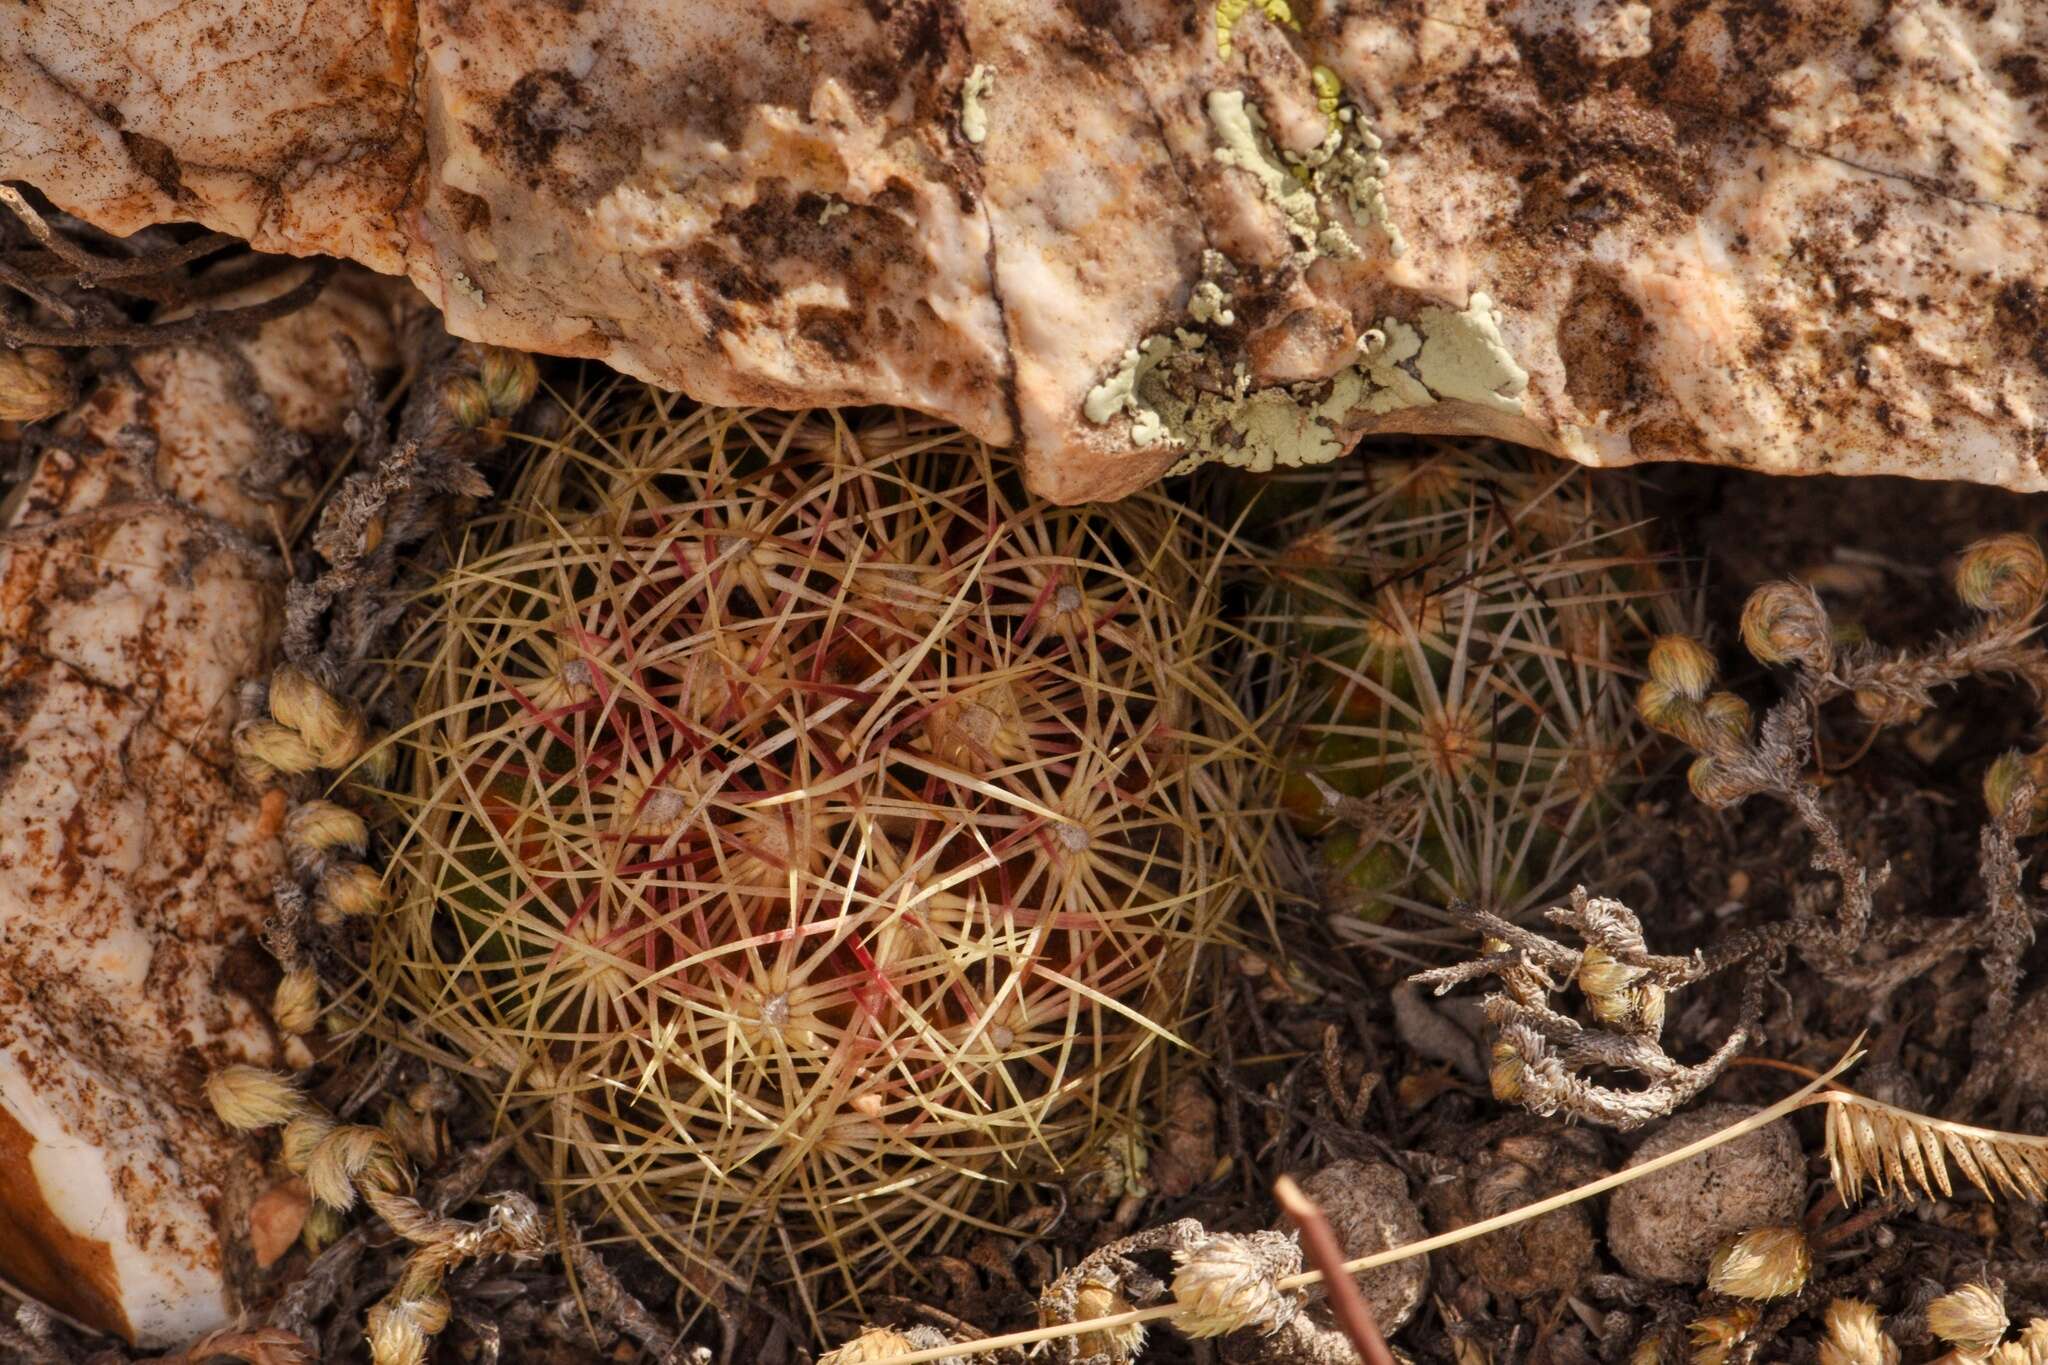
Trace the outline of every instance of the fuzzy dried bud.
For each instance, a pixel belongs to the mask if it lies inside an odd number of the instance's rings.
[[[1805,585],[1789,581],[1776,581],[1757,588],[1746,602],[1741,619],[1741,634],[1748,649],[1759,661],[1769,664],[1795,663],[1821,673],[1833,665],[1834,650],[1829,619],[1816,594]]]
[[[320,799],[300,803],[287,817],[284,834],[288,852],[297,866],[316,866],[329,854],[341,850],[359,857],[366,851],[368,836],[366,823],[358,814],[332,801]]]
[[[289,1034],[302,1035],[310,1032],[317,1022],[319,1011],[319,982],[317,974],[311,966],[300,966],[284,973],[275,990],[272,1003],[272,1016],[279,1029]]]
[[[1733,1297],[1760,1301],[1784,1297],[1803,1289],[1811,1270],[1811,1251],[1803,1231],[1795,1226],[1758,1228],[1727,1241],[1714,1253],[1709,1270],[1709,1285],[1714,1291]]]
[[[1300,1248],[1291,1234],[1264,1232],[1248,1234],[1212,1234],[1175,1253],[1178,1267],[1171,1289],[1180,1310],[1173,1321],[1184,1334],[1196,1338],[1212,1337],[1251,1327],[1268,1334],[1285,1325],[1299,1309],[1298,1295],[1277,1288],[1277,1279],[1300,1271]]]
[[[1926,1305],[1927,1326],[1938,1336],[1965,1351],[1981,1355],[1990,1352],[2003,1338],[2009,1325],[2001,1294],[1981,1283],[1970,1283]]]
[[[484,347],[479,363],[479,377],[491,414],[508,419],[530,402],[538,388],[539,378],[537,364],[532,356],[521,351],[497,347]]]
[[[1648,660],[1648,669],[1652,679],[1663,684],[1681,697],[1696,702],[1703,699],[1715,680],[1717,668],[1714,656],[1698,641],[1686,635],[1670,634],[1659,637],[1652,646]]]
[[[1881,1331],[1879,1314],[1873,1306],[1861,1300],[1836,1298],[1825,1312],[1826,1337],[1819,1350],[1819,1365],[1898,1365],[1900,1354],[1898,1347]]]
[[[859,1336],[827,1352],[818,1360],[817,1365],[865,1365],[910,1354],[915,1348],[908,1338],[889,1327],[864,1327]]]
[[[1744,1306],[1726,1312],[1704,1316],[1688,1325],[1694,1348],[1691,1359],[1695,1365],[1726,1365],[1734,1350],[1755,1327],[1760,1318],[1759,1310]]]
[[[452,421],[459,427],[472,430],[483,427],[492,418],[492,406],[489,394],[480,378],[465,374],[448,375],[442,382],[441,393],[443,403]]]
[[[304,1175],[317,1148],[333,1131],[336,1123],[325,1114],[311,1109],[291,1119],[285,1126],[281,1138],[281,1161],[292,1174]]]
[[[1660,1337],[1653,1332],[1640,1340],[1629,1357],[1629,1365],[1662,1365],[1663,1355]]]
[[[315,1148],[304,1172],[308,1187],[315,1200],[345,1214],[354,1205],[358,1188],[370,1193],[397,1193],[409,1185],[406,1169],[389,1137],[379,1128],[363,1125],[341,1125],[333,1129]]]
[[[316,890],[316,910],[348,917],[381,914],[389,908],[391,901],[380,876],[375,870],[361,862],[331,865],[321,877]]]
[[[2019,621],[2038,611],[2048,590],[2048,564],[2038,543],[2029,535],[2014,533],[1979,540],[1966,549],[1958,563],[1955,580],[1958,596],[1970,607],[2004,621]]]
[[[2048,751],[2029,755],[2013,749],[1997,758],[1987,771],[1983,783],[1983,793],[1987,808],[1993,818],[2003,818],[2022,783],[2032,785],[2034,794],[2031,799],[2024,834],[2033,835],[2048,829]]]
[[[1753,714],[1747,702],[1735,694],[1723,691],[1708,696],[1703,704],[1704,726],[1710,739],[1709,747],[1722,751],[1744,748],[1749,745]]]
[[[244,777],[259,786],[273,779],[277,774],[298,775],[312,772],[320,766],[320,755],[296,730],[272,720],[259,720],[244,723],[236,728],[233,739],[239,769]]]
[[[370,1349],[372,1365],[424,1365],[428,1344],[428,1337],[410,1315],[390,1305],[378,1304],[369,1313],[367,1339]]]
[[[288,663],[274,672],[270,687],[270,710],[275,721],[298,732],[316,758],[319,767],[335,770],[349,766],[363,751],[368,740],[367,724],[360,709],[325,689],[304,670]]]
[[[1853,703],[1859,714],[1876,725],[1883,726],[1912,724],[1925,712],[1925,706],[1910,694],[1877,688],[1861,688],[1853,692]]]
[[[304,1102],[291,1078],[264,1068],[242,1064],[232,1064],[214,1071],[205,1082],[205,1093],[210,1104],[223,1123],[238,1131],[253,1131],[285,1123],[304,1108]]]
[[[0,348],[0,421],[35,422],[59,415],[71,408],[74,390],[69,368],[61,352],[44,347],[26,347],[15,349]]]
[[[1682,695],[1666,683],[1653,678],[1640,685],[1636,698],[1636,710],[1641,719],[1652,729],[1677,739],[1690,747],[1699,748],[1708,736],[1701,704]]]
[[[1523,1084],[1526,1066],[1520,1051],[1513,1043],[1503,1039],[1497,1039],[1491,1047],[1490,1086],[1495,1098],[1504,1103],[1517,1103],[1523,1094]]]
[[[1105,1359],[1114,1365],[1134,1360],[1142,1348],[1145,1336],[1145,1324],[1130,1323],[1084,1334],[1074,1340],[1083,1359]],[[1097,1320],[1125,1314],[1134,1307],[1114,1280],[1104,1280],[1090,1276],[1082,1281],[1076,1293],[1074,1312],[1076,1320],[1083,1321]]]
[[[348,775],[358,784],[371,788],[387,787],[395,774],[397,758],[396,747],[387,740],[364,751]]]
[[[1731,773],[1727,764],[1710,756],[1703,756],[1693,761],[1688,770],[1688,785],[1696,798],[1707,805],[1722,808],[1735,804],[1751,793],[1751,788]]]

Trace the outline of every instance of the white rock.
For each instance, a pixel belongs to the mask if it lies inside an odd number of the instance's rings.
[[[1729,0],[1338,0],[1306,7],[1297,33],[1252,6],[1222,44],[1207,0],[1118,0],[1084,9],[1025,0],[679,5],[667,0],[432,0],[416,5],[294,0],[45,0],[0,33],[0,168],[109,228],[197,219],[281,250],[337,253],[416,281],[465,336],[608,362],[713,401],[793,405],[885,401],[939,412],[993,441],[1020,443],[1033,486],[1061,500],[1124,493],[1192,454],[1255,466],[1326,457],[1363,431],[1483,432],[1599,464],[1695,458],[1782,472],[1892,473],[2048,488],[2048,345],[2048,7],[2031,0],[1812,0],[1765,24]],[[1407,368],[1365,383],[1355,346],[1387,323],[1470,314],[1479,294],[1491,298],[1490,372],[1527,378],[1475,400]],[[1151,395],[1094,424],[1082,408],[1144,338],[1172,338],[1212,252],[1222,253],[1235,325],[1197,325],[1205,359],[1157,369]],[[1317,67],[1384,142],[1384,168],[1357,137],[1315,211],[1258,167],[1314,156],[1327,128]],[[1256,125],[1215,127],[1212,95],[1242,95]],[[966,99],[976,69],[1000,76]]]
[[[279,1050],[261,999],[244,992],[236,958],[262,961],[254,939],[283,865],[274,812],[233,785],[228,738],[236,683],[263,670],[275,639],[279,588],[170,507],[133,507],[63,532],[0,545],[0,1277],[70,1316],[148,1347],[174,1344],[223,1323],[238,1310],[237,1283],[247,1277],[246,1216],[263,1174],[256,1148],[215,1121],[199,1090],[208,1069],[227,1060],[274,1064]],[[166,491],[258,540],[269,538],[267,517],[233,482],[258,451],[255,431],[231,397],[235,380],[221,357],[193,346],[137,354],[138,384],[106,380],[61,427],[89,451],[76,456],[53,447],[0,513],[0,526],[20,528],[145,499],[150,476]],[[391,333],[380,308],[336,285],[322,302],[242,343],[282,419],[299,430],[333,432],[344,412],[345,376],[334,337],[345,329],[373,365],[391,363]],[[131,425],[154,437],[155,452],[123,435]]]

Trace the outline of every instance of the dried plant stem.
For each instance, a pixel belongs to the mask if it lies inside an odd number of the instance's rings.
[[[1377,1324],[1372,1309],[1350,1275],[1344,1273],[1341,1246],[1319,1206],[1288,1176],[1282,1174],[1275,1186],[1276,1201],[1299,1228],[1310,1260],[1327,1288],[1332,1315],[1367,1365],[1395,1365]]]
[[[1441,1249],[1520,1224],[1643,1178],[1764,1127],[1810,1104],[1831,1102],[1825,1088],[1862,1056],[1860,1038],[1833,1067],[1809,1084],[1768,1108],[1664,1155],[1515,1210],[1449,1232],[1343,1263],[1342,1272],[1351,1275]],[[957,1357],[1028,1347],[1047,1340],[1113,1330],[1128,1325],[1173,1320],[1182,1309],[1171,1302],[1102,1318],[1061,1324],[891,1357],[893,1365],[917,1365]],[[1274,1287],[1286,1292],[1325,1282],[1323,1272],[1315,1269],[1279,1279]]]

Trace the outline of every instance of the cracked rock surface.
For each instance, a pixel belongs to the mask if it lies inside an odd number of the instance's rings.
[[[1786,472],[1890,473],[2048,488],[2048,6],[2029,0],[1348,0],[1225,8],[1183,0],[888,0],[679,5],[663,0],[194,0],[43,0],[0,33],[0,169],[109,229],[197,219],[274,250],[335,253],[418,283],[462,336],[607,362],[710,401],[783,405],[884,401],[929,410],[1022,451],[1033,487],[1060,500],[1117,495],[1202,458],[1256,467],[1328,458],[1362,432],[1487,432],[1596,464],[1691,458]]]
[[[1682,457],[1795,473],[1893,473],[2048,488],[2048,9],[2029,0],[1662,0],[1350,0],[1226,10],[1187,0],[921,0],[532,4],[519,0],[42,0],[0,34],[0,177],[24,178],[105,228],[196,218],[278,251],[329,252],[415,279],[465,337],[585,357],[724,403],[906,403],[1022,448],[1033,486],[1062,500],[1117,494],[1200,457],[1256,466],[1325,458],[1364,431],[1488,432],[1602,465]],[[1402,348],[1431,315],[1471,319],[1447,346]],[[1206,281],[1228,307],[1195,305]]]
[[[240,343],[246,374],[206,345],[178,345],[137,354],[132,379],[107,376],[58,430],[32,475],[0,507],[0,697],[0,1278],[76,1319],[149,1347],[180,1343],[231,1318],[251,1268],[246,1223],[264,1172],[256,1146],[221,1127],[201,1094],[206,1073],[226,1061],[276,1065],[285,1055],[263,1009],[276,974],[256,940],[284,859],[277,835],[284,808],[235,789],[229,740],[237,683],[262,671],[275,640],[282,580],[234,548],[235,537],[270,540],[268,513],[234,482],[259,454],[259,436],[236,392],[245,381],[260,384],[284,427],[310,434],[337,431],[348,402],[338,333],[347,332],[373,367],[391,363],[391,337],[381,309],[336,283],[321,301]]]

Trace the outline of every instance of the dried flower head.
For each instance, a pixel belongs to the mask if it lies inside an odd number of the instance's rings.
[[[1879,1314],[1873,1306],[1861,1300],[1837,1298],[1830,1303],[1825,1314],[1826,1338],[1820,1346],[1819,1365],[1898,1365],[1900,1357],[1899,1347],[1881,1330]]]
[[[295,865],[309,868],[320,864],[330,853],[343,852],[361,857],[367,848],[368,834],[366,823],[356,812],[329,800],[317,799],[301,803],[292,810],[285,823],[284,834],[287,850]]]
[[[494,518],[472,526],[394,683],[428,719],[407,733],[409,787],[389,881],[402,900],[373,938],[376,983],[427,1022],[433,1047],[481,1058],[519,1078],[499,1102],[535,1126],[554,1194],[615,1218],[677,1265],[714,1256],[743,1273],[808,1275],[813,1296],[850,1292],[944,1238],[1002,1183],[1034,1168],[1083,1169],[1159,1079],[1201,946],[1239,898],[1263,885],[1251,727],[1204,665],[1217,637],[1196,528],[1163,496],[1074,510],[1028,500],[1011,464],[954,430],[922,418],[720,411],[633,386],[615,408],[592,407],[580,445],[546,444]]]
[[[1740,748],[1747,745],[1751,736],[1752,712],[1748,703],[1735,694],[1723,691],[1708,696],[1703,705],[1703,716],[1708,741],[1701,747],[1713,750]]]
[[[1694,702],[1702,700],[1715,681],[1718,667],[1713,656],[1697,639],[1685,635],[1667,634],[1657,638],[1649,653],[1648,670],[1652,679],[1663,684],[1679,696]]]
[[[237,1130],[252,1131],[284,1123],[303,1109],[304,1101],[290,1078],[268,1069],[242,1064],[231,1064],[212,1071],[204,1085],[209,1103],[223,1123]]]
[[[1715,1251],[1709,1267],[1709,1285],[1716,1293],[1752,1300],[1768,1300],[1796,1293],[1805,1285],[1811,1269],[1811,1251],[1803,1231],[1795,1226],[1758,1228],[1734,1238]]]
[[[286,1168],[295,1174],[304,1176],[315,1151],[336,1126],[335,1121],[324,1113],[309,1108],[286,1123],[281,1136],[281,1159]]]
[[[1990,1357],[1989,1365],[2048,1365],[2048,1319],[2036,1318],[2031,1320],[2016,1339],[2002,1344]]]
[[[1938,1336],[1964,1350],[1980,1354],[1987,1353],[2003,1339],[2009,1326],[2002,1295],[1984,1284],[1973,1281],[1929,1303],[1926,1310],[1928,1327]]]
[[[1142,1348],[1145,1337],[1145,1323],[1127,1323],[1118,1326],[1082,1334],[1075,1339],[1076,1348],[1083,1359],[1103,1358],[1115,1365],[1134,1360]],[[1082,1280],[1076,1292],[1073,1315],[1077,1321],[1101,1320],[1130,1312],[1133,1306],[1114,1279],[1089,1276]]]
[[[1745,644],[1756,659],[1767,664],[1796,663],[1820,673],[1832,666],[1834,649],[1829,619],[1815,592],[1803,583],[1781,580],[1758,587],[1746,601],[1739,626]]]
[[[316,907],[324,915],[327,911],[342,917],[379,915],[389,909],[391,902],[382,877],[375,869],[359,862],[331,865],[322,875],[316,887]]]
[[[2019,621],[2038,611],[2048,590],[2048,561],[2034,537],[2014,532],[1979,540],[1965,550],[1957,565],[1955,584],[1959,596],[1968,606],[2003,620]]]
[[[2033,788],[2023,833],[2031,835],[2048,830],[2048,750],[2028,754],[2018,750],[2010,750],[1998,757],[1987,770],[1983,785],[1983,793],[1988,812],[1995,818],[2003,818],[2023,782]]]
[[[1178,1268],[1171,1287],[1179,1309],[1173,1324],[1191,1338],[1215,1337],[1250,1327],[1267,1334],[1285,1325],[1300,1308],[1299,1293],[1281,1290],[1276,1281],[1301,1270],[1301,1252],[1294,1235],[1285,1233],[1261,1232],[1246,1234],[1209,1234],[1174,1253]]]
[[[233,735],[233,743],[244,778],[260,785],[274,779],[277,774],[298,775],[313,772],[321,766],[319,752],[295,729],[272,720],[254,720],[237,726]]]
[[[490,412],[499,418],[510,418],[531,401],[538,387],[539,373],[534,357],[522,351],[494,346],[482,347],[478,363],[478,378],[484,391]]]
[[[359,707],[327,690],[306,671],[288,663],[275,670],[270,683],[270,707],[273,720],[299,733],[321,769],[339,770],[348,766],[362,753],[368,738],[366,719]],[[283,771],[299,771],[279,763],[272,763]]]
[[[1735,772],[1727,762],[1703,754],[1689,766],[1687,776],[1689,788],[1697,799],[1705,804],[1719,808],[1731,805],[1752,793],[1753,787]]]
[[[1688,1329],[1693,1344],[1692,1365],[1726,1365],[1739,1345],[1755,1328],[1761,1316],[1755,1307],[1743,1306],[1723,1312],[1704,1316],[1693,1320]]]
[[[916,1347],[903,1333],[887,1327],[869,1326],[863,1328],[858,1336],[825,1353],[818,1361],[818,1365],[867,1365],[911,1354]]]
[[[474,375],[456,373],[446,376],[442,381],[441,390],[442,402],[450,418],[458,427],[474,430],[482,427],[491,420],[493,413],[490,395],[483,382]]]
[[[1690,747],[1704,748],[1709,737],[1704,707],[1700,702],[1686,697],[1665,682],[1652,678],[1641,684],[1636,693],[1635,713],[1652,729],[1677,739]]]
[[[370,1348],[372,1365],[424,1365],[429,1342],[428,1335],[410,1313],[397,1305],[378,1303],[369,1312],[366,1338]]]
[[[1640,1339],[1632,1351],[1629,1360],[1629,1365],[1662,1365],[1664,1355],[1660,1336],[1653,1331]]]
[[[33,346],[14,349],[0,347],[0,421],[37,422],[63,413],[71,407],[75,392],[68,365],[60,351]]]
[[[1504,1103],[1516,1103],[1523,1093],[1526,1062],[1520,1051],[1512,1041],[1497,1038],[1491,1048],[1490,1085],[1493,1096]]]
[[[319,1013],[319,980],[316,971],[309,965],[301,965],[285,972],[274,991],[272,1005],[272,1016],[279,1029],[288,1034],[304,1034],[310,1032],[317,1022]]]

